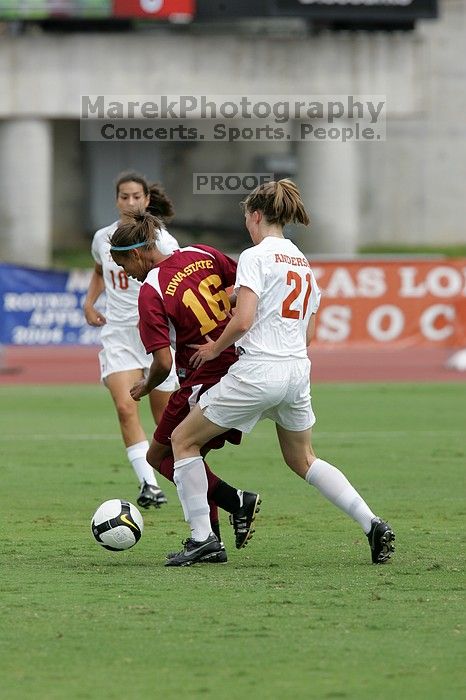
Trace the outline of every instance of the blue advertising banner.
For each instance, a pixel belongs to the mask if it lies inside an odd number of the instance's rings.
[[[0,344],[9,345],[92,345],[100,343],[100,328],[90,327],[86,322],[82,308],[92,272],[91,270],[72,270],[68,272],[41,270],[0,263]]]

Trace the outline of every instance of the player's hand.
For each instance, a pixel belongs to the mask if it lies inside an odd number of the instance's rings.
[[[215,342],[206,334],[206,343],[201,345],[192,344],[188,346],[197,350],[193,355],[190,360],[190,365],[196,369],[200,367],[207,362],[212,360],[219,356],[220,353],[215,349]]]
[[[130,390],[130,394],[134,401],[138,401],[144,396],[150,393],[146,384],[146,380],[142,379],[133,385]]]
[[[104,315],[98,311],[95,307],[91,306],[84,306],[83,310],[87,323],[92,326],[100,327],[106,324],[106,319]]]

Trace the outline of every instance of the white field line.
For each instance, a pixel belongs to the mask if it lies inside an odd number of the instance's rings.
[[[465,431],[460,429],[456,430],[444,429],[446,430],[433,428],[429,430],[403,430],[381,431],[364,431],[336,432],[313,430],[312,435],[313,440],[324,439],[332,439],[336,438],[341,439],[359,438],[363,439],[368,438],[391,438],[411,436],[429,436],[434,434],[440,436],[450,436],[463,435]],[[264,439],[262,434],[252,432],[248,437],[250,440],[251,438]]]
[[[0,435],[0,441],[6,441],[18,439],[25,439],[29,441],[53,440],[72,441],[104,441],[121,440],[121,436],[118,434],[63,434],[51,433],[29,434],[8,434]]]
[[[345,439],[355,437],[366,438],[400,437],[418,435],[416,436],[428,436],[433,434],[440,435],[456,435],[465,433],[461,430],[453,430],[449,429],[445,430],[433,428],[429,430],[406,430],[368,431],[340,432],[318,431],[313,432],[313,438],[317,439],[321,438],[330,438],[335,437]]]
[[[315,431],[313,434],[314,439],[322,439],[379,438],[388,438],[410,436],[428,436],[433,434],[438,435],[457,435],[465,433],[461,430],[445,430],[433,428],[429,430],[414,430],[372,431],[337,432],[321,431]],[[19,433],[17,434],[0,434],[0,441],[7,441],[19,439],[25,439],[34,441],[49,440],[78,441],[104,441],[121,440],[120,434],[73,434],[41,433],[35,434]]]

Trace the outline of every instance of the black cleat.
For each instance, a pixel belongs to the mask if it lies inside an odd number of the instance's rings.
[[[226,563],[228,560],[227,553],[223,542],[220,542],[220,550],[214,554],[210,553],[206,555],[199,560],[202,563]],[[177,551],[166,554],[166,559],[169,560],[178,555]]]
[[[164,566],[178,566],[180,567],[189,566],[195,563],[201,563],[206,562],[210,559],[216,557],[221,551],[221,544],[215,534],[211,533],[205,541],[200,542],[189,538],[183,542],[184,549],[167,559]]]
[[[261,500],[260,495],[250,492],[242,491],[242,507],[235,513],[230,515],[230,522],[233,527],[235,535],[235,542],[237,550],[243,548],[252,537],[255,530],[251,528],[256,516],[260,509]]]
[[[375,518],[372,521],[371,531],[367,534],[368,541],[371,549],[372,563],[384,563],[388,561],[395,550],[393,543],[395,539],[395,534],[388,523],[384,522],[379,518]]]
[[[167,503],[167,499],[160,487],[148,484],[144,480],[137,502],[140,507],[147,509],[151,506],[158,508]]]

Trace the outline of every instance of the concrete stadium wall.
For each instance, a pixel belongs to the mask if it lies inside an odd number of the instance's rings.
[[[296,176],[313,219],[312,235],[301,239],[308,252],[351,253],[364,243],[435,244],[465,242],[466,200],[463,193],[466,171],[466,143],[464,137],[465,78],[464,45],[465,3],[461,0],[442,0],[440,20],[419,23],[415,32],[397,33],[284,34],[277,36],[243,36],[173,30],[124,34],[29,35],[2,37],[0,48],[0,256],[11,261],[48,264],[51,246],[78,239],[81,232],[107,223],[114,202],[110,178],[125,166],[125,155],[114,150],[101,171],[96,170],[89,144],[79,144],[80,94],[156,95],[169,94],[325,95],[334,94],[387,94],[389,118],[386,143],[341,145],[337,144],[240,144],[232,151],[229,144],[190,144],[154,147],[151,171],[141,162],[149,178],[161,175],[176,204],[179,219],[208,223],[237,218],[237,197],[191,196],[191,171],[246,171],[254,166],[255,158],[288,151],[296,160]],[[25,228],[35,227],[39,243],[33,256],[17,242]],[[17,215],[25,196],[31,206]],[[4,186],[4,182],[20,183],[20,187]]]
[[[466,2],[462,0],[440,0],[441,18],[437,21],[420,23],[414,39],[419,45],[419,76],[422,94],[418,109],[408,116],[393,116],[388,125],[386,142],[372,149],[367,145],[362,145],[361,236],[360,243],[415,244],[466,244],[466,120]]]

